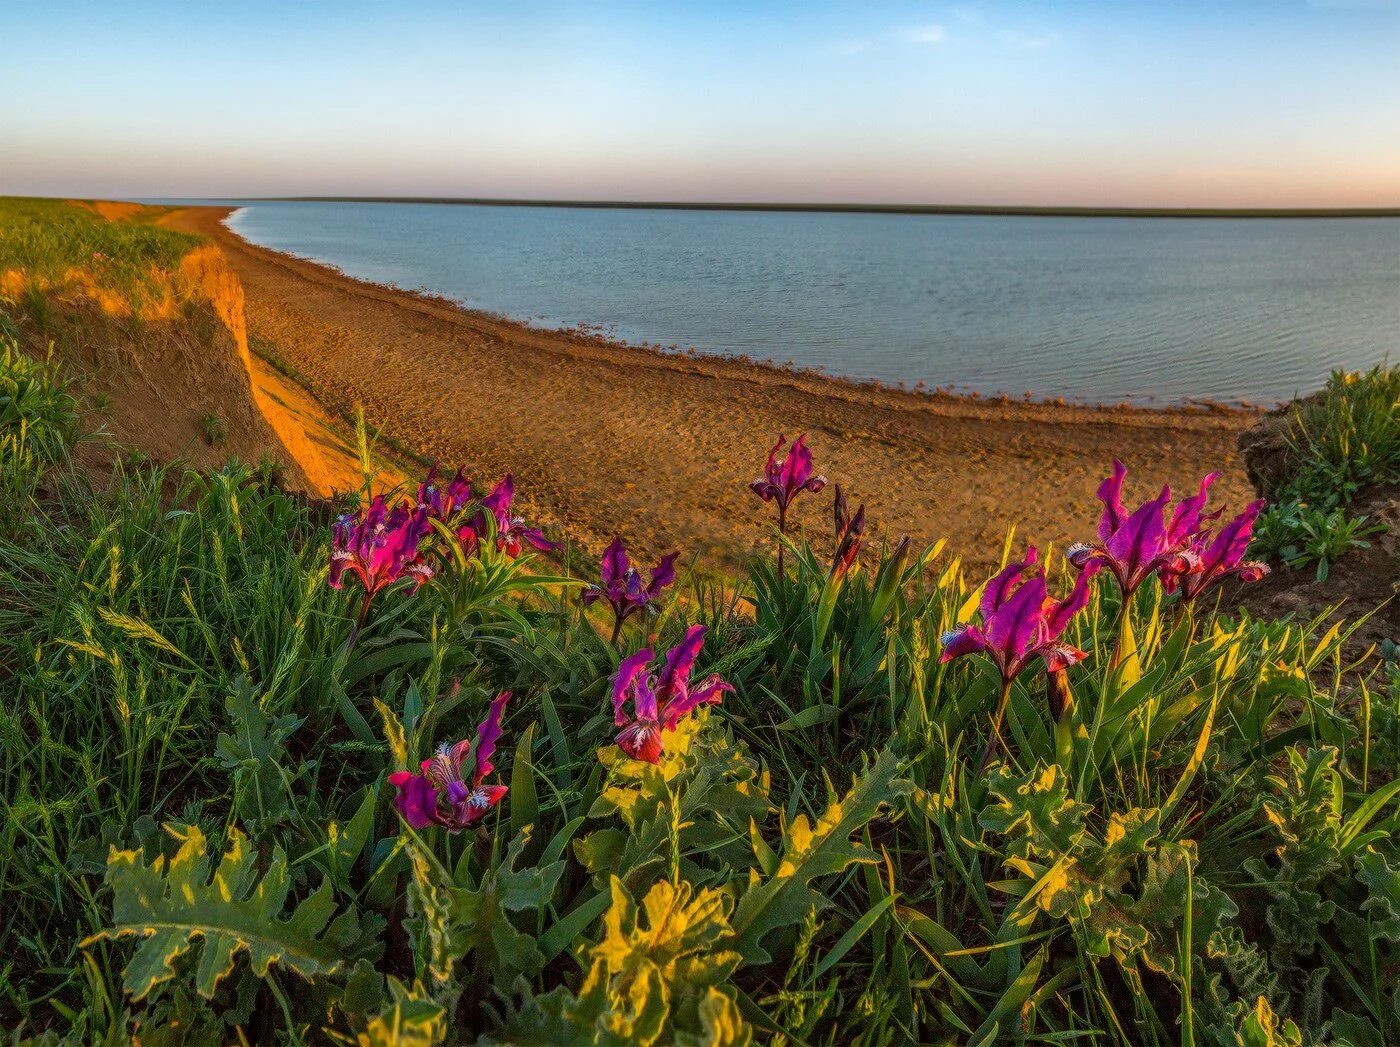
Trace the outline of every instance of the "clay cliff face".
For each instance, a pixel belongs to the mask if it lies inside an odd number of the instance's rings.
[[[40,286],[19,270],[5,273],[5,293],[18,301],[22,295],[42,296],[42,309],[29,308],[18,327],[22,343],[32,353],[54,352],[65,363],[68,374],[95,406],[93,420],[121,449],[135,449],[162,463],[182,458],[199,467],[218,466],[232,459],[254,464],[268,456],[280,467],[287,486],[324,494],[301,466],[301,459],[312,454],[299,427],[278,424],[277,407],[257,391],[247,339],[242,286],[215,245],[204,245],[186,254],[175,273],[153,273],[138,296],[102,284],[99,274],[74,268]],[[111,448],[91,446],[84,447],[79,460],[98,469],[111,459]],[[217,417],[221,433],[211,442],[204,422]],[[103,217],[123,221],[128,212]]]

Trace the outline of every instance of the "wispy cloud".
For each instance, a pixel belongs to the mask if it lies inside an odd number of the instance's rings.
[[[1030,33],[1024,32],[1008,32],[1004,34],[1004,39],[1010,46],[1021,49],[1040,49],[1050,47],[1059,42],[1060,36],[1056,31]]]
[[[907,27],[901,30],[899,36],[908,43],[923,46],[928,46],[940,44],[946,39],[946,31],[943,26],[935,23],[930,23],[922,25]]]

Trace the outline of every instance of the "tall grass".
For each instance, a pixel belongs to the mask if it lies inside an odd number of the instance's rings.
[[[1379,365],[1364,373],[1333,372],[1320,396],[1303,401],[1296,409],[1289,435],[1291,447],[1302,466],[1295,483],[1301,490],[1326,485],[1352,490],[1368,484],[1400,482],[1400,366]]]
[[[183,256],[201,243],[199,237],[154,225],[148,220],[110,221],[89,209],[67,201],[56,200],[0,197],[0,274],[13,270],[24,274],[28,283],[41,287],[65,284],[74,270],[94,274],[102,285],[125,294],[134,301],[162,274],[176,271]]]
[[[76,432],[76,402],[63,383],[52,357],[36,360],[21,352],[15,335],[8,330],[8,315],[0,310],[0,502],[9,508],[0,521],[0,535],[16,536],[28,525],[35,495],[44,473],[64,460]]]
[[[259,471],[122,468],[98,491],[65,464],[72,406],[55,384],[15,410],[43,453],[1,459],[6,476],[29,475],[39,525],[0,542],[0,999],[7,1023],[74,1043],[247,1042],[747,1043],[1185,1043],[1320,1042],[1383,1043],[1400,1035],[1395,973],[1400,962],[1400,678],[1353,685],[1340,656],[1344,629],[1248,620],[1221,608],[1182,619],[1147,588],[1125,609],[1136,646],[1119,659],[1120,598],[1104,586],[1066,638],[1090,654],[1071,674],[1072,706],[1055,721],[1043,678],[1027,673],[1011,688],[1003,757],[983,774],[978,760],[1000,679],[979,659],[939,664],[939,634],[971,614],[980,592],[942,548],[871,551],[858,573],[837,576],[823,548],[792,542],[784,574],[767,558],[725,587],[697,580],[650,624],[624,631],[624,654],[651,636],[665,646],[696,620],[709,629],[699,671],[720,673],[736,687],[717,710],[683,721],[657,767],[620,758],[606,689],[619,656],[554,572],[489,552],[455,558],[423,590],[380,593],[362,632],[354,629],[355,596],[326,586],[329,517],[281,493]],[[508,796],[477,832],[409,831],[394,813],[384,775],[472,732],[490,695],[514,691],[495,762]],[[51,369],[0,355],[3,380],[57,381]]]

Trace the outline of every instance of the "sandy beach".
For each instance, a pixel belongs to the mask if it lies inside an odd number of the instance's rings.
[[[1241,410],[1069,406],[927,395],[866,386],[737,360],[653,352],[571,332],[543,331],[436,300],[348,278],[334,270],[249,244],[221,224],[231,209],[208,207],[177,210],[165,222],[214,239],[243,283],[250,344],[274,351],[305,378],[309,393],[335,413],[363,404],[367,419],[416,453],[467,467],[471,475],[488,481],[511,470],[526,512],[595,550],[616,534],[652,553],[678,548],[709,566],[731,564],[768,537],[768,512],[747,489],[777,433],[807,433],[821,471],[844,486],[885,534],[950,539],[950,548],[978,567],[995,561],[1008,523],[1020,520],[1024,540],[1062,543],[1089,533],[1097,514],[1093,493],[1114,455],[1129,465],[1131,496],[1146,496],[1161,482],[1185,488],[1213,469],[1222,471],[1215,497],[1238,506],[1252,495],[1234,444],[1257,415]],[[828,531],[829,498],[807,498],[796,516],[816,537]]]

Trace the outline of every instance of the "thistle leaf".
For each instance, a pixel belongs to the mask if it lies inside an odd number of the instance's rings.
[[[846,796],[833,802],[814,825],[801,813],[791,821],[777,869],[771,876],[761,877],[756,873],[739,901],[732,924],[737,936],[735,945],[746,964],[768,962],[771,958],[761,945],[764,936],[777,928],[800,923],[812,907],[822,908],[827,901],[810,886],[815,879],[839,873],[855,863],[876,863],[879,856],[850,838],[877,813],[881,805],[901,794],[903,788],[894,780],[898,762],[892,751],[882,751],[869,770],[858,778]]]
[[[447,1033],[446,1009],[433,1001],[426,993],[421,983],[417,983],[410,989],[391,976],[389,983],[392,1000],[389,1006],[370,1020],[365,1031],[357,1037],[358,1047],[432,1047],[443,1042]]]
[[[143,999],[155,986],[174,977],[176,961],[202,939],[202,951],[195,975],[195,988],[206,998],[212,997],[220,981],[232,971],[237,954],[246,950],[252,972],[264,978],[274,963],[309,979],[334,972],[345,964],[375,951],[371,939],[378,927],[347,912],[332,920],[335,904],[331,885],[327,880],[284,919],[282,915],[291,887],[286,857],[280,848],[275,849],[266,874],[260,878],[247,838],[236,829],[230,832],[228,847],[211,880],[206,838],[198,826],[170,826],[166,829],[182,843],[169,863],[163,856],[148,866],[142,852],[113,850],[109,856],[106,878],[114,893],[114,926],[90,937],[82,944],[134,935],[145,939],[125,969],[124,987],[135,1000]]]

